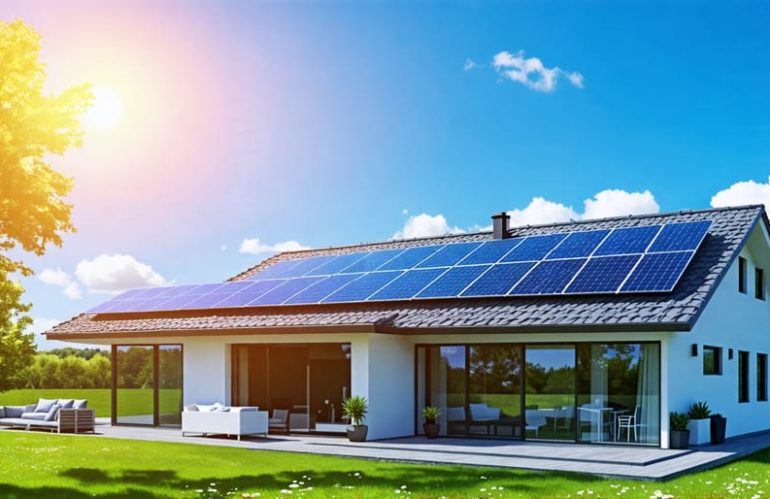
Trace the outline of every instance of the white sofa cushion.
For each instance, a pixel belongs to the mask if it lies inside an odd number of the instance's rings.
[[[40,398],[33,412],[42,413],[48,413],[51,409],[58,401],[55,399],[46,399]]]
[[[74,406],[74,399],[59,399],[58,402],[60,408],[73,408]]]
[[[87,400],[85,399],[78,399],[74,400],[72,408],[77,409],[86,409],[87,407]]]
[[[21,418],[23,419],[36,420],[43,421],[47,418],[47,413],[27,412],[25,412],[21,414]]]

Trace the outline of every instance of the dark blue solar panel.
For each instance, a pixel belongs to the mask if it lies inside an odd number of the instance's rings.
[[[180,307],[180,309],[192,310],[195,309],[205,309],[210,308],[232,295],[232,293],[227,293],[218,292],[214,293],[210,293],[200,297]]]
[[[308,304],[317,303],[327,296],[341,288],[343,286],[360,277],[363,274],[338,274],[326,278],[306,288],[285,301],[284,304]]]
[[[704,221],[692,222],[668,224],[663,227],[648,251],[653,252],[691,250],[696,250],[699,246],[711,226],[711,221]]]
[[[343,287],[323,300],[323,303],[340,302],[363,301],[393,280],[403,274],[403,271],[388,271],[386,272],[375,272],[367,274]]]
[[[474,250],[481,246],[482,243],[475,242],[473,243],[459,243],[446,245],[446,246],[416,266],[419,268],[445,267],[454,265],[467,256]]]
[[[407,249],[391,260],[379,267],[378,270],[407,270],[412,268],[444,246],[424,246],[422,247],[416,247]]]
[[[641,255],[622,255],[624,256],[597,257],[591,258],[568,287],[565,293],[597,293],[616,292],[638,260]]]
[[[654,225],[652,226],[646,226],[614,229],[611,233],[599,247],[593,256],[643,253],[649,245],[661,227],[660,225]]]
[[[672,291],[693,255],[693,251],[686,252],[646,254],[623,286],[622,291],[627,292]]]
[[[552,235],[533,236],[529,236],[517,246],[510,251],[502,260],[502,262],[522,261],[539,260],[543,258],[560,242],[567,236],[564,234],[550,234]]]
[[[446,269],[422,269],[418,270],[409,270],[376,293],[370,300],[390,300],[409,299],[413,297],[437,277],[443,273]]]
[[[459,265],[496,263],[513,248],[522,242],[525,238],[513,238],[511,239],[497,240],[485,242],[481,247],[471,253],[461,261],[460,260]]]
[[[336,258],[336,255],[326,255],[322,256],[317,256],[299,260],[297,264],[281,274],[281,278],[285,278],[300,277],[322,265]],[[255,278],[261,279],[258,274]]]
[[[525,295],[556,294],[561,293],[570,281],[580,269],[586,261],[585,257],[580,259],[556,260],[548,260],[542,261],[517,284],[510,293],[512,295]]]
[[[203,295],[193,294],[182,294],[162,300],[150,300],[142,310],[145,311],[168,310],[178,310],[183,308],[187,304],[197,299]]]
[[[354,253],[339,255],[332,260],[314,269],[305,275],[327,275],[336,274],[370,254],[367,252],[357,252],[359,253]]]
[[[295,294],[301,291],[311,285],[323,279],[323,277],[302,277],[287,280],[282,284],[264,294],[248,304],[249,306],[272,305],[280,304]]]
[[[284,282],[286,280],[267,280],[265,281],[261,281],[251,282],[252,285],[240,291],[233,294],[227,298],[217,303],[216,307],[240,307],[245,306],[267,292],[273,289]]]
[[[373,271],[379,268],[379,267],[403,252],[403,249],[374,251],[358,261],[343,270],[345,273],[369,272]]]
[[[442,275],[416,296],[421,298],[456,297],[477,278],[485,271],[489,269],[491,265],[479,265],[477,266],[465,266],[452,268]]]
[[[267,267],[259,272],[248,277],[249,280],[258,280],[278,278],[286,277],[293,273],[290,272],[295,266],[307,259],[297,259],[293,260],[285,260],[279,261]]]
[[[462,296],[499,296],[507,294],[511,289],[534,264],[531,262],[519,262],[521,263],[498,264],[493,266],[477,280],[466,290],[462,294]]]
[[[610,232],[609,230],[595,230],[597,231],[575,232],[570,234],[548,255],[547,259],[574,258],[587,257],[591,254]]]

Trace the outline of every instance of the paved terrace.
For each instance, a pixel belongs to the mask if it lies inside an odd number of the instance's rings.
[[[719,446],[703,446],[687,450],[669,450],[639,447],[553,443],[482,439],[445,439],[428,440],[423,437],[413,437],[361,443],[350,443],[343,437],[272,435],[268,438],[246,437],[239,443],[235,438],[190,436],[182,437],[180,429],[148,428],[112,426],[98,423],[96,438],[104,437],[234,447],[247,449],[305,453],[404,462],[483,466],[544,471],[579,472],[607,477],[643,480],[668,480],[680,475],[721,465],[770,446],[770,432],[730,440]],[[95,438],[83,434],[80,438]]]

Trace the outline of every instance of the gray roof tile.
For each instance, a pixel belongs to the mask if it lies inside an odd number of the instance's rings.
[[[160,313],[137,316],[98,316],[83,314],[57,326],[48,333],[51,338],[87,336],[177,333],[191,332],[211,334],[238,331],[253,333],[274,328],[292,328],[298,332],[311,328],[358,327],[370,326],[372,331],[399,333],[418,333],[425,330],[470,331],[643,330],[661,329],[688,330],[694,324],[736,253],[754,225],[760,220],[768,224],[762,206],[750,206],[620,218],[516,228],[511,230],[512,236],[554,233],[565,230],[584,230],[700,220],[713,220],[709,234],[673,293],[632,295],[465,299],[288,307],[242,310],[237,313],[214,312],[206,315]],[[231,279],[243,279],[278,261],[325,254],[341,254],[355,251],[409,247],[443,243],[491,239],[490,232],[367,244],[278,254]]]

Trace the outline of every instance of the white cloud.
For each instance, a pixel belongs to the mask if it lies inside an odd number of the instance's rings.
[[[429,237],[463,233],[465,231],[457,227],[451,227],[447,222],[446,218],[441,214],[433,216],[423,213],[419,215],[410,217],[406,222],[403,228],[393,236],[393,239],[407,239],[423,237]]]
[[[293,240],[277,243],[273,245],[264,244],[257,238],[247,238],[242,241],[239,249],[240,253],[251,254],[280,253],[278,252],[296,251],[310,249],[311,248]]]
[[[591,199],[584,200],[584,212],[581,217],[583,219],[590,219],[603,218],[617,216],[646,214],[659,212],[660,208],[653,195],[648,189],[642,192],[628,192],[618,189],[608,189],[598,193]]]
[[[770,211],[770,176],[767,183],[761,183],[751,180],[738,182],[723,190],[718,192],[711,198],[711,207],[739,206],[750,204],[762,204]]]
[[[549,201],[541,197],[534,197],[528,206],[522,209],[515,209],[508,212],[511,218],[511,226],[547,224],[579,219],[581,217],[572,208],[559,203]]]
[[[69,298],[76,301],[82,297],[81,287],[69,274],[60,268],[54,269],[46,268],[37,276],[39,280],[47,284],[53,285],[62,288],[62,292]]]
[[[481,67],[481,66],[474,61],[470,59],[466,59],[466,60],[463,67],[464,71],[468,71]]]
[[[555,90],[559,78],[566,78],[574,87],[583,88],[584,80],[582,73],[565,71],[556,66],[549,68],[545,66],[539,58],[535,57],[526,58],[523,49],[514,54],[506,51],[501,51],[493,57],[492,65],[499,74],[506,78],[523,85],[532,90],[549,93]]]
[[[129,289],[156,286],[161,286],[167,284],[166,279],[153,270],[151,266],[136,260],[133,256],[117,254],[111,255],[103,254],[91,260],[83,260],[78,263],[75,273],[79,281],[92,293],[115,294]]]

